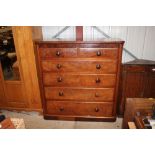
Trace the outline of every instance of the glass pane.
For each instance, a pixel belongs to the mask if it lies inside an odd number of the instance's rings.
[[[0,58],[3,74],[5,80],[20,80],[20,78],[19,67],[16,53],[15,48],[13,36],[12,28],[8,26],[0,26]]]

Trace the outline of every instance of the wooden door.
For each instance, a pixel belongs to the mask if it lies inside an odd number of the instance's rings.
[[[33,38],[37,38],[38,39],[41,35],[41,28],[39,27],[34,28],[32,27],[27,27],[21,26],[19,27],[11,27],[11,30],[13,34],[13,38],[15,50],[14,54],[16,58],[13,59],[13,63],[11,65],[10,69],[12,73],[12,76],[6,76],[4,68],[5,68],[4,63],[3,64],[0,75],[2,77],[0,81],[0,87],[3,91],[2,92],[4,93],[0,93],[0,97],[3,96],[3,104],[0,105],[3,109],[11,109],[32,110],[41,110],[41,103],[39,89],[38,83],[37,74],[35,63],[34,49],[33,44]],[[5,70],[8,71],[9,67]]]

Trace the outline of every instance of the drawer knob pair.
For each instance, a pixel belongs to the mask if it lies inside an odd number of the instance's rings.
[[[97,56],[101,56],[101,51],[97,51],[96,54]]]
[[[101,67],[100,63],[99,65],[98,63],[96,66],[96,69],[100,69]]]
[[[60,54],[60,51],[57,51],[56,54],[56,56],[60,56],[61,52]]]
[[[57,80],[57,82],[62,82],[62,77],[58,77]]]

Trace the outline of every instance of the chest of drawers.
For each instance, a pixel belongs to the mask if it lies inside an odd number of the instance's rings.
[[[38,72],[43,109],[44,119],[56,119],[63,118],[74,119],[76,120],[81,119],[102,120],[115,121],[116,117],[116,102],[118,86],[120,68],[122,52],[124,41],[117,40],[108,40],[104,41],[35,41],[36,49],[36,57]]]

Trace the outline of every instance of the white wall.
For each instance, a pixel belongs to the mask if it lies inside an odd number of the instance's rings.
[[[113,38],[119,38],[125,40],[125,48],[127,49],[137,57],[141,59],[155,60],[155,27],[139,26],[99,26],[99,28]],[[57,32],[63,28],[63,26],[44,26],[43,28],[42,26],[43,35],[44,39],[51,39]],[[86,40],[98,38],[103,38],[103,35],[98,32],[93,28],[89,26],[85,27],[84,28],[84,40]],[[71,38],[75,39],[75,27],[70,27],[70,28],[66,30],[63,34],[60,35],[60,38]],[[122,61],[125,62],[132,60],[134,59],[126,53],[124,51]]]

